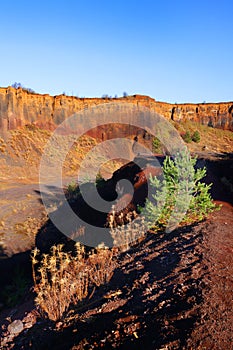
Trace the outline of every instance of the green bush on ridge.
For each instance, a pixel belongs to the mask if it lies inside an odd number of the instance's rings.
[[[150,227],[160,228],[165,227],[173,220],[174,221],[182,223],[190,223],[204,219],[208,214],[214,210],[215,206],[209,192],[211,185],[207,185],[200,181],[206,176],[206,169],[195,169],[195,166],[197,159],[190,156],[187,151],[182,153],[177,155],[174,160],[168,156],[165,159],[163,166],[163,178],[155,177],[150,177],[150,182],[154,191],[152,196],[152,200],[147,199],[145,206],[142,210]],[[174,209],[177,213],[173,213]]]
[[[200,142],[200,134],[197,130],[193,133],[192,137],[192,141],[196,142],[196,143]]]

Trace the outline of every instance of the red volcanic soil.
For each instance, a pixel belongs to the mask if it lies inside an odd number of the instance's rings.
[[[202,231],[203,239],[202,243],[203,255],[203,263],[205,264],[206,272],[202,279],[205,286],[202,292],[202,296],[203,300],[200,320],[198,321],[191,337],[190,344],[194,344],[193,349],[233,349],[233,296],[232,292],[233,288],[233,208],[230,204],[222,202],[222,207],[220,211],[212,214],[205,224]]]
[[[233,208],[230,194],[224,191],[216,174],[212,172],[206,182],[212,180],[214,184],[212,192],[215,199],[221,202],[222,208],[208,216],[207,220],[194,225],[179,228],[170,233],[159,232],[155,233],[149,232],[145,239],[117,257],[117,267],[109,284],[96,290],[92,298],[79,305],[75,308],[71,308],[69,316],[64,322],[54,323],[41,318],[32,303],[32,297],[26,297],[25,302],[13,310],[6,310],[1,314],[2,326],[2,349],[70,349],[74,350],[93,349],[149,349],[153,350],[172,349],[216,349],[233,349],[233,304],[232,300],[233,280]],[[20,333],[13,334],[6,329],[9,323],[18,319],[22,320],[23,326]],[[11,318],[5,319],[11,312]]]
[[[87,300],[70,314],[70,319],[61,324],[56,324],[39,318],[29,301],[16,308],[11,319],[31,320],[30,328],[26,328],[18,335],[10,336],[6,328],[10,321],[3,320],[2,340],[5,344],[5,349],[99,349],[142,349],[197,349],[232,349],[233,319],[232,309],[233,269],[233,234],[232,230],[233,220],[233,210],[231,206],[224,205],[221,210],[211,215],[206,221],[193,226],[181,228],[169,234],[160,233],[154,234],[150,232],[145,240],[117,258],[118,266],[109,285],[100,288],[95,293],[91,300]]]

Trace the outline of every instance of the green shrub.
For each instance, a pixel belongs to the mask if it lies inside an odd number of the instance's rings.
[[[76,199],[79,194],[80,190],[79,192],[79,187],[76,181],[73,180],[67,185],[66,190],[66,195],[68,199]]]
[[[162,153],[162,145],[161,141],[157,138],[155,137],[152,141],[152,152],[155,153]]]
[[[201,142],[200,141],[200,134],[197,130],[193,133],[192,137],[192,141],[196,142],[197,143]]]
[[[16,89],[21,88],[23,91],[34,94],[36,93],[33,89],[25,87],[20,83],[15,82],[15,83],[10,86]]]
[[[101,173],[99,171],[96,176],[96,186],[99,187],[104,185],[105,181]]]
[[[187,143],[191,143],[192,142],[192,138],[189,131],[188,131],[182,136],[184,141]]]
[[[151,177],[150,180],[154,193],[152,196],[153,200],[151,201],[147,199],[145,206],[142,210],[150,227],[160,228],[163,227],[172,226],[172,222],[177,223],[190,223],[201,220],[216,207],[212,200],[209,191],[211,185],[206,185],[200,181],[206,174],[206,169],[195,169],[196,158],[192,159],[190,155],[186,152],[176,155],[175,160],[174,160],[167,156],[165,159],[163,166],[163,178]]]

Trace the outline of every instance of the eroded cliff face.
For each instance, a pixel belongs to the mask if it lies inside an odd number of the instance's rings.
[[[121,103],[125,103],[129,102],[138,105],[144,106],[162,115],[168,119],[176,121],[187,120],[195,121],[207,125],[218,128],[227,129],[233,131],[233,102],[221,103],[189,104],[171,104],[162,102],[158,102],[147,96],[137,95],[129,96],[125,98],[80,98],[62,95],[54,96],[28,93],[20,88],[16,89],[9,87],[7,88],[0,88],[0,131],[3,132],[17,128],[27,124],[35,124],[42,128],[53,130],[59,124],[74,113],[97,105],[114,101]]]

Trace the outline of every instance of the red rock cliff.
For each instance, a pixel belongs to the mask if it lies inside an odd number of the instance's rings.
[[[30,93],[20,88],[16,89],[10,87],[6,88],[0,88],[0,131],[7,131],[28,124],[33,123],[46,128],[53,128],[75,112],[103,103],[108,103],[112,101],[127,102],[147,107],[157,112],[167,118],[175,121],[186,120],[192,120],[214,127],[231,130],[233,131],[233,102],[192,104],[171,104],[157,101],[147,96],[137,95],[114,99],[106,98],[80,98],[69,96],[60,95],[56,96],[45,95]]]

